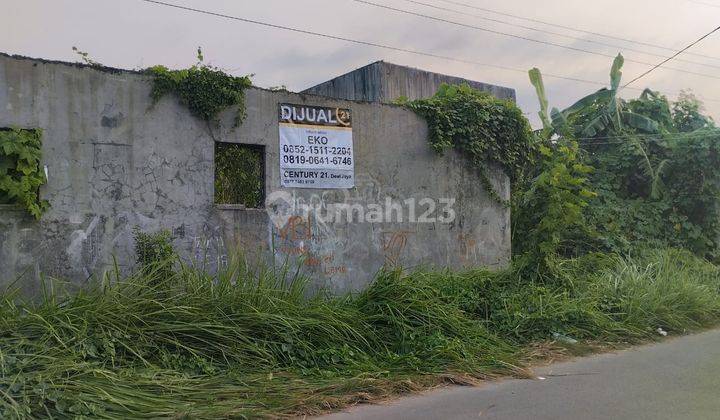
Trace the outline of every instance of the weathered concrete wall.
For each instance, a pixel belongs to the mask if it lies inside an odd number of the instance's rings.
[[[342,99],[389,103],[400,97],[405,97],[412,100],[430,97],[435,94],[442,84],[461,84],[466,83],[476,89],[487,92],[498,98],[515,101],[515,93],[514,89],[479,82],[457,77],[430,72],[419,69],[394,64],[382,61],[378,61],[307,89],[302,92]]]
[[[507,263],[510,255],[509,211],[488,198],[467,161],[454,153],[439,157],[428,147],[426,123],[412,112],[388,105],[349,102],[301,94],[251,89],[247,92],[247,119],[239,128],[215,128],[212,133],[171,95],[152,106],[149,95],[152,81],[146,76],[126,71],[102,71],[87,67],[0,55],[0,127],[43,128],[43,162],[50,176],[40,195],[51,203],[51,209],[37,222],[21,210],[5,206],[0,209],[0,286],[25,272],[20,284],[28,294],[37,293],[40,273],[80,283],[112,267],[114,255],[122,270],[131,270],[134,260],[132,230],[135,225],[150,232],[165,227],[173,232],[174,244],[188,262],[215,269],[241,250],[249,257],[279,264],[287,260],[300,265],[318,284],[338,293],[362,288],[384,264],[461,267],[482,265],[497,266]],[[356,187],[350,190],[292,190],[296,198],[309,200],[320,193],[326,202],[383,203],[387,196],[398,202],[409,198],[456,198],[454,223],[322,223],[312,218],[292,217],[277,227],[264,209],[229,208],[213,204],[214,140],[266,146],[266,194],[279,192],[278,103],[289,103],[351,108],[353,123]],[[509,181],[500,171],[492,179],[505,197],[509,197]],[[232,127],[233,109],[223,114],[221,127]]]

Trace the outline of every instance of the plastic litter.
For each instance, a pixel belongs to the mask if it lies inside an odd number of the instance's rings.
[[[659,327],[656,331],[662,336],[664,336],[664,337],[668,335],[668,333],[666,331]]]
[[[570,344],[575,344],[579,341],[571,337],[555,332],[552,335],[555,340],[563,343]]]

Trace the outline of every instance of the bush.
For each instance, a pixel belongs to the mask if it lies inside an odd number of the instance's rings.
[[[174,263],[176,262],[177,256],[172,244],[171,233],[167,230],[161,230],[155,233],[145,233],[138,227],[133,228],[133,235],[135,243],[136,261],[146,275],[161,278],[169,277],[172,273]]]

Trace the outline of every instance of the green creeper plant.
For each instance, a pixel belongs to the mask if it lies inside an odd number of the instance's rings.
[[[537,133],[542,142],[538,148],[540,156],[527,181],[516,190],[513,199],[512,225],[513,229],[513,252],[524,259],[524,266],[531,269],[536,273],[547,272],[552,268],[555,257],[559,255],[566,256],[574,254],[575,238],[586,236],[588,232],[584,209],[596,194],[589,188],[588,177],[593,168],[583,163],[578,143],[573,136],[573,130],[569,129],[563,119],[552,121],[548,113],[548,102],[541,73],[536,68],[529,71],[529,77],[537,92],[540,104],[539,116],[545,127]],[[562,115],[557,109],[553,109],[553,115]],[[563,135],[554,137],[558,130],[562,130]],[[561,124],[553,125],[561,120]]]
[[[597,194],[590,190],[587,176],[592,172],[592,167],[582,163],[577,142],[571,139],[563,138],[557,142],[539,147],[541,157],[536,175],[529,181],[527,187],[515,193],[513,212],[513,251],[518,255],[523,255],[533,262],[532,268],[542,272],[551,267],[553,259],[556,255],[568,256],[573,254],[573,238],[587,234],[587,226],[583,211]]]
[[[514,184],[519,180],[536,155],[535,138],[526,119],[519,108],[511,101],[498,99],[487,93],[471,88],[468,84],[456,85],[443,84],[435,95],[430,98],[410,101],[405,98],[398,99],[397,103],[415,112],[428,122],[430,145],[440,153],[452,147],[467,156],[478,170],[479,180],[492,198],[496,201],[505,205],[509,205],[491,185],[487,172],[487,165],[491,162],[498,163]]]
[[[18,204],[22,206],[33,216],[38,220],[49,207],[49,203],[45,200],[41,200],[39,196],[39,187],[46,183],[46,177],[40,164],[41,156],[41,143],[42,131],[38,129],[17,129],[0,129],[0,203],[9,204]]]
[[[173,93],[177,95],[182,103],[186,105],[194,116],[209,122],[217,118],[218,114],[225,109],[232,106],[237,106],[237,112],[235,120],[235,126],[239,125],[245,117],[245,90],[252,85],[249,76],[238,77],[227,74],[218,68],[203,63],[202,50],[198,48],[198,62],[188,69],[172,70],[160,65],[149,68],[146,72],[154,77],[151,97],[155,103],[168,94]]]

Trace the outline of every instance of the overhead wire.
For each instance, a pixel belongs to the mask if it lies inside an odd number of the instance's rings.
[[[633,52],[661,58],[667,58],[666,55],[654,53],[646,50],[641,50],[614,44],[610,44],[603,42],[592,40],[557,32],[510,22],[503,20],[480,15],[440,6],[434,4],[416,0],[401,0],[409,3],[449,12],[510,26],[537,32],[573,40],[597,45],[610,48],[614,48],[623,51]],[[674,61],[681,62],[713,68],[720,69],[720,65],[709,64],[677,58]]]
[[[687,0],[688,2],[696,4],[701,5],[718,8],[720,8],[720,5],[696,0]]]
[[[641,74],[628,82],[624,84],[622,88],[626,88],[627,87],[636,81],[641,79],[649,74],[655,70],[660,68],[666,63],[672,60],[679,55],[698,44],[713,34],[720,30],[720,25],[712,30],[686,46],[661,62],[655,65],[650,69]]]
[[[138,0],[148,3],[206,15],[226,19],[238,21],[255,25],[293,32],[318,37],[394,51],[450,61],[499,69],[507,71],[518,72],[523,74],[527,74],[527,70],[512,67],[466,59],[395,46],[374,42],[359,40],[342,36],[333,35],[309,30],[277,24],[201,9],[167,2],[159,0]],[[543,73],[543,77],[565,80],[598,86],[606,86],[607,84],[602,82],[561,75],[552,73]],[[709,101],[720,102],[720,99],[706,98],[702,99]],[[628,87],[629,90],[642,91],[642,88]],[[680,94],[677,92],[667,92],[675,95]]]
[[[585,49],[556,43],[552,42],[504,32],[443,18],[383,4],[367,0],[350,0],[357,3],[393,11],[434,21],[441,22],[480,31],[540,44],[583,53],[610,58],[615,58],[615,56],[608,54]],[[720,80],[720,76],[686,70],[678,68],[665,66],[667,67],[661,67],[666,70],[670,70],[683,73]],[[625,61],[649,66],[653,66],[655,64],[647,62],[631,59],[625,59]]]
[[[401,47],[397,47],[380,43],[360,40],[287,26],[276,24],[200,9],[157,0],[140,0],[140,1],[207,15],[240,21],[247,23],[314,36],[368,46],[401,52],[423,56],[468,64],[478,65],[527,74],[527,70],[512,67],[449,56]],[[582,83],[596,85],[605,85],[605,83],[572,77],[559,75],[546,72],[545,76]]]
[[[457,5],[494,14],[546,25],[587,34],[590,35],[632,43],[638,45],[642,45],[674,52],[678,49],[670,47],[631,39],[602,33],[571,26],[559,24],[538,19],[521,16],[471,4],[461,2],[454,0],[439,0],[447,3]],[[692,52],[688,52],[685,54],[711,59],[720,60],[720,57],[713,56]]]
[[[706,131],[702,132],[672,133],[647,133],[645,134],[639,133],[611,136],[585,137],[577,137],[576,140],[588,141],[592,140],[594,144],[615,144],[626,143],[629,137],[633,137],[645,140],[657,139],[662,140],[680,140],[692,138],[703,135],[712,134],[720,138],[720,130],[718,129],[711,133]],[[598,140],[604,140],[601,142],[595,142]],[[610,140],[619,140],[617,141],[608,141]]]

